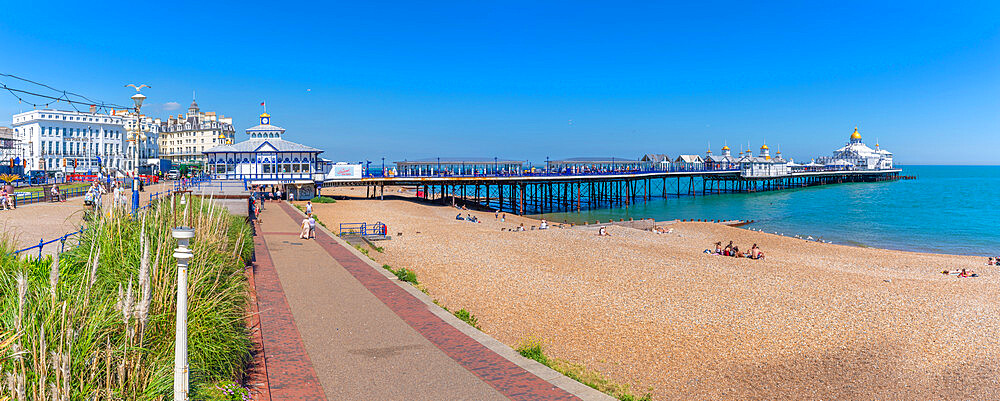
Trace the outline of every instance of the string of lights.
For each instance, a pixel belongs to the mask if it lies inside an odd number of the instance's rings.
[[[54,104],[61,103],[66,103],[75,110],[79,112],[78,105],[94,108],[96,112],[100,112],[111,114],[117,110],[123,110],[132,109],[132,107],[95,100],[83,95],[68,91],[58,89],[49,85],[14,75],[0,72],[0,77],[5,77],[17,80],[44,88],[52,91],[52,94],[39,93],[40,91],[18,88],[10,86],[3,82],[0,82],[0,89],[5,90],[17,99],[19,103],[30,104],[34,108],[47,108]],[[41,102],[37,99],[43,99]]]

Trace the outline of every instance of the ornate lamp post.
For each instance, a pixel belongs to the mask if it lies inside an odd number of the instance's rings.
[[[174,401],[187,401],[189,389],[189,372],[187,346],[187,273],[189,261],[193,256],[193,252],[189,249],[189,241],[195,236],[194,228],[182,226],[187,214],[187,191],[180,191],[180,203],[185,206],[184,217],[181,226],[176,227],[171,230],[172,237],[178,241],[173,254],[177,262],[176,328],[175,335],[175,359],[173,388],[174,392]]]
[[[125,86],[135,88],[137,93],[131,97],[135,105],[136,126],[134,131],[132,132],[130,141],[133,141],[134,145],[133,185],[132,186],[132,213],[135,214],[139,208],[139,194],[138,190],[139,182],[139,170],[138,172],[139,157],[138,153],[140,142],[145,140],[145,136],[142,130],[141,117],[140,111],[143,102],[147,97],[138,92],[144,87],[150,87],[147,85],[138,85],[130,84]]]

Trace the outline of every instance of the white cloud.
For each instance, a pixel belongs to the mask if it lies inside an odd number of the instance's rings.
[[[180,109],[181,105],[177,102],[168,102],[163,104],[163,109],[167,111],[171,111]]]

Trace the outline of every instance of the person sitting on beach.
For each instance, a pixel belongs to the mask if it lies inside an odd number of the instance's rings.
[[[994,259],[993,257],[989,257],[988,260],[987,265],[991,265],[990,266],[994,265]]]
[[[732,256],[733,252],[733,244],[731,240],[723,249],[722,254],[724,256]]]
[[[731,252],[730,256],[736,257],[737,255],[742,254],[739,250],[738,246],[735,246],[735,245],[731,248]]]
[[[465,220],[461,215],[461,213],[459,213],[458,215],[457,213],[456,220]]]
[[[521,223],[517,228],[516,232],[517,231],[521,232],[526,231],[523,223]]]
[[[749,256],[740,251],[737,250],[735,254],[734,253],[734,257],[743,258],[747,256]]]
[[[545,219],[542,219],[539,226],[539,230],[543,230],[549,228]]]
[[[750,251],[750,258],[755,259],[761,259],[763,256],[762,252],[761,252],[756,243],[754,243]]]
[[[610,236],[610,235],[607,231],[605,226],[601,226],[603,227],[600,227],[598,232],[598,236]]]
[[[722,249],[721,242],[716,242],[715,246],[715,250],[714,254],[718,255],[722,255],[723,251]]]

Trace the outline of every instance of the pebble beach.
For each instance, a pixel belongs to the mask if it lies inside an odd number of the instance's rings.
[[[343,222],[385,222],[392,240],[380,242],[385,252],[370,252],[377,262],[414,270],[431,296],[454,311],[462,307],[475,314],[483,331],[513,348],[529,338],[543,341],[550,356],[580,363],[657,400],[728,399],[992,399],[1000,397],[1000,325],[998,321],[998,270],[982,257],[930,254],[826,244],[709,223],[679,222],[670,224],[671,234],[662,234],[619,226],[606,226],[610,236],[598,237],[596,226],[510,232],[519,225],[538,226],[539,221],[507,214],[503,223],[491,212],[477,212],[421,201],[393,189],[385,201],[362,199],[364,188],[327,188],[323,194],[338,196],[338,203],[313,205],[318,218],[332,228]],[[703,254],[717,242],[733,242],[747,251],[754,242],[765,252],[764,261]],[[973,269],[980,277],[962,278],[941,274],[941,270]],[[455,220],[458,213],[475,215],[482,223]]]

